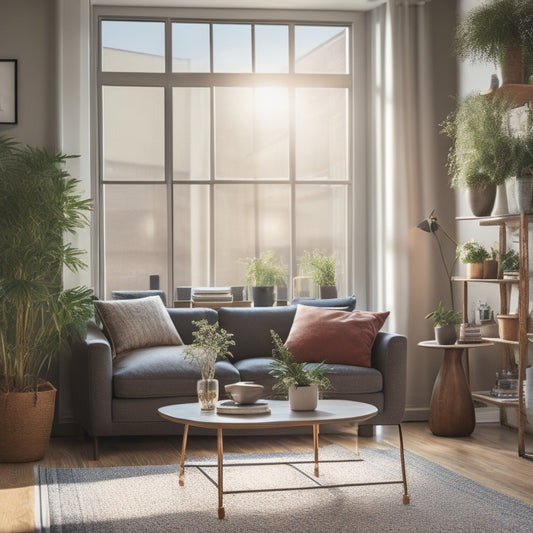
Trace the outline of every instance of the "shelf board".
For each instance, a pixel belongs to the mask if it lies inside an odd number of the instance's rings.
[[[519,283],[519,279],[496,279],[474,278],[470,278],[457,276],[453,276],[451,281],[464,282],[484,283],[503,284],[515,284]]]
[[[532,101],[533,101],[533,86],[528,84],[503,84],[499,87],[490,89],[481,93],[484,96],[492,96],[496,95],[511,100],[513,107],[520,107]]]
[[[495,226],[513,223],[519,224],[521,215],[519,214],[505,214],[507,215],[489,216],[484,217],[468,216],[462,216],[456,217],[456,221],[474,221],[478,222],[482,226]],[[533,222],[533,214],[525,215],[528,222]]]
[[[483,341],[490,342],[496,344],[506,344],[515,346],[519,346],[519,341],[514,341],[510,340],[502,339],[498,337],[497,338],[491,337],[483,337]],[[527,336],[529,342],[533,342],[533,333],[528,333]]]
[[[511,399],[501,398],[494,397],[490,395],[490,391],[479,391],[475,392],[472,392],[472,398],[481,402],[488,404],[495,405],[501,407],[518,407],[519,403],[517,399],[515,400]]]

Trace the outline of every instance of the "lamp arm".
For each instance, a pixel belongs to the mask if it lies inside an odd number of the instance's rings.
[[[451,301],[451,305],[452,309],[455,309],[454,302],[453,290],[453,286],[450,269],[449,270],[443,253],[441,242],[436,232],[432,232],[436,239],[438,245],[440,257],[447,276],[449,285]],[[446,235],[453,241],[449,235],[445,232]],[[456,259],[455,258],[452,267],[452,269],[455,263]]]

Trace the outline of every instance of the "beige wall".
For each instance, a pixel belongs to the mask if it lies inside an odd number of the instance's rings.
[[[0,5],[0,58],[18,59],[18,123],[13,125],[9,124],[0,124],[0,135],[6,135],[24,143],[44,147],[53,150],[57,150],[57,118],[56,63],[55,0],[1,0]]]

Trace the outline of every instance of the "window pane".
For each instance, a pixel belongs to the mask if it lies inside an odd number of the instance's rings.
[[[102,71],[123,72],[165,72],[165,26],[163,22],[128,21],[116,21],[104,20],[101,25],[102,41]]]
[[[209,179],[210,173],[210,88],[173,88],[173,179],[177,180],[192,179],[196,180],[203,179]]]
[[[105,297],[110,298],[112,290],[138,290],[149,289],[149,275],[160,275],[160,287],[164,289],[168,283],[168,259],[166,189],[164,185],[122,185],[104,185],[104,222]]]
[[[263,179],[288,178],[289,152],[288,89],[279,87],[251,88],[224,88],[215,88],[215,130],[216,178],[225,179]]]
[[[251,25],[247,24],[213,24],[213,48],[214,72],[237,73],[248,73],[252,72],[251,31]]]
[[[289,69],[288,39],[288,26],[282,25],[255,25],[255,71],[261,73],[287,73]]]
[[[301,179],[322,179],[343,180],[347,179],[348,157],[348,91],[344,89],[332,89],[321,88],[317,89],[296,89],[296,178]]]
[[[172,23],[172,72],[210,72],[209,24],[199,23]]]
[[[102,95],[103,103],[103,179],[110,181],[157,181],[164,180],[164,92],[162,87],[132,87],[104,86]]]
[[[344,74],[348,73],[348,29],[343,27],[319,26],[295,26],[295,70],[299,73],[329,73]]]
[[[209,284],[209,237],[210,217],[209,187],[203,185],[174,185],[174,281],[176,286],[205,286]]]
[[[260,185],[248,184],[215,185],[215,269],[217,285],[245,285],[246,266],[242,260],[248,257],[254,257],[265,250],[273,250],[288,267],[290,259],[290,186],[281,184]]]
[[[348,219],[347,215],[348,195],[348,185],[297,185],[295,195],[295,223],[296,257],[298,262],[303,255],[305,250],[309,251],[317,249],[335,257],[336,261],[336,280],[339,295],[346,295],[348,288],[346,273]]]

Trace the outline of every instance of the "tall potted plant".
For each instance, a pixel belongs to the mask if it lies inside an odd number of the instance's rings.
[[[312,276],[314,284],[319,287],[321,298],[337,298],[336,279],[336,266],[335,257],[327,255],[323,252],[319,250],[307,251],[306,249],[300,263],[300,267],[302,274]]]
[[[524,72],[524,67],[528,65],[533,56],[533,2],[529,0],[490,0],[468,12],[457,28],[456,35],[456,48],[459,56],[476,60],[500,63],[502,70],[503,84],[521,84],[530,72]]]
[[[69,336],[82,330],[83,326],[93,313],[91,290],[85,287],[63,289],[62,274],[64,266],[75,272],[86,266],[81,258],[82,251],[63,242],[65,234],[72,234],[89,223],[90,201],[82,198],[75,192],[79,181],[71,178],[63,168],[68,156],[22,145],[6,137],[0,137],[0,272],[0,462],[18,462],[38,460],[43,457],[48,445],[53,419],[56,389],[45,378],[52,364],[62,349],[66,349]]]
[[[533,212],[533,110],[530,105],[522,118],[521,125],[514,129],[513,149],[514,167],[516,177],[515,188],[516,200],[519,212],[528,214]]]
[[[491,214],[496,194],[496,187],[503,184],[512,175],[514,168],[513,141],[508,124],[508,113],[512,105],[507,99],[500,97],[489,98],[478,94],[472,94],[459,101],[455,110],[451,112],[442,124],[442,132],[450,138],[452,143],[448,155],[448,164],[452,188],[467,189],[470,207],[475,216],[487,216]]]
[[[247,265],[246,281],[249,286],[252,286],[253,301],[255,307],[268,307],[274,305],[274,286],[286,286],[286,268],[279,257],[273,251],[269,250],[262,253],[259,257],[246,259]]]

